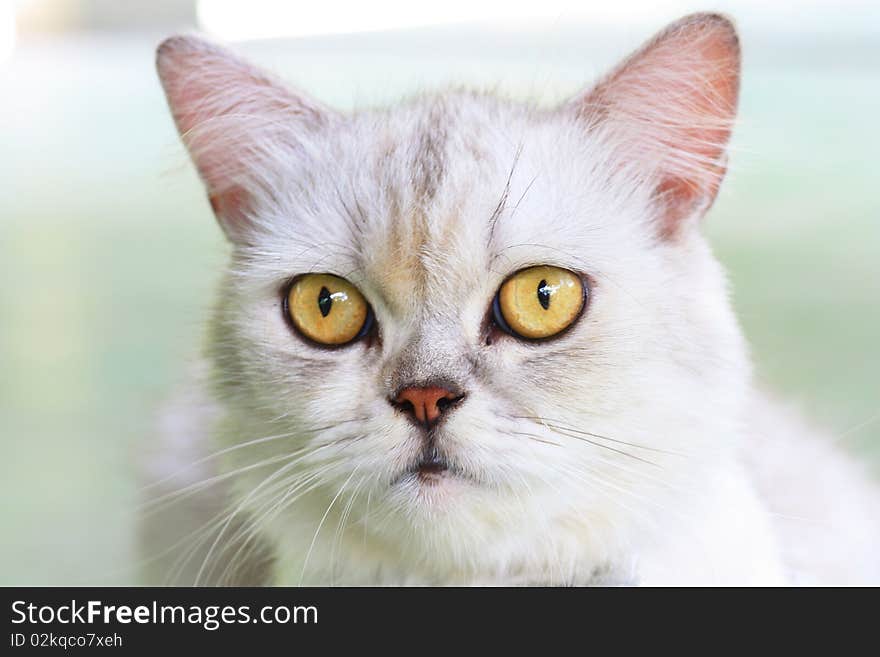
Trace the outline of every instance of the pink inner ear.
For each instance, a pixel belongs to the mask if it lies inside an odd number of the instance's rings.
[[[684,19],[670,26],[632,56],[580,101],[580,114],[593,125],[602,125],[625,160],[636,164],[656,181],[655,195],[661,210],[659,232],[665,238],[674,237],[687,217],[704,212],[711,205],[725,172],[725,152],[736,110],[739,80],[739,48],[735,30],[727,19],[713,14],[698,14]]]
[[[224,49],[194,37],[172,37],[161,44],[157,52],[157,68],[177,127],[206,186],[211,205],[224,230],[233,242],[243,241],[249,229],[248,218],[253,189],[266,185],[261,168],[268,146],[293,143],[303,131],[323,121],[323,114],[317,105],[308,103],[281,84]]]
[[[229,235],[231,239],[238,237],[237,229],[245,219],[247,212],[247,200],[245,190],[233,186],[222,193],[209,194],[208,198],[212,209],[215,215],[222,218],[222,224],[227,233],[233,231],[237,234]]]
[[[661,181],[657,186],[655,192],[655,199],[661,207],[661,213],[659,223],[659,234],[664,239],[671,239],[676,236],[684,219],[694,212],[705,196],[686,179],[671,177]],[[715,192],[709,192],[713,198]],[[711,199],[706,203],[711,204]],[[703,210],[708,210],[708,205]]]

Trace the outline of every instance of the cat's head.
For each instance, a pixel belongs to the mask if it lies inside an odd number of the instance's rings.
[[[538,540],[548,526],[566,524],[586,532],[650,517],[659,501],[725,450],[748,375],[746,354],[727,301],[724,280],[698,228],[725,172],[725,149],[738,98],[739,54],[736,32],[724,17],[705,14],[688,17],[666,29],[591,89],[550,110],[463,91],[423,96],[391,108],[343,114],[307,98],[217,47],[187,36],[168,40],[159,48],[158,67],[174,117],[207,188],[213,208],[234,249],[219,301],[211,346],[218,389],[230,408],[231,442],[261,439],[235,465],[267,459],[268,469],[248,472],[248,489],[307,491],[366,524],[373,540],[441,546],[451,560],[476,561],[485,542]],[[503,538],[513,522],[516,538]]]

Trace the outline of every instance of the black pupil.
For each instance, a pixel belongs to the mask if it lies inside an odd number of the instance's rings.
[[[332,299],[330,291],[326,287],[322,287],[319,293],[317,303],[318,301],[318,306],[321,313],[322,317],[327,317],[331,310],[332,304]]]
[[[547,310],[549,308],[552,291],[550,287],[547,285],[547,281],[542,279],[539,283],[537,289],[537,294],[538,300],[543,309]]]

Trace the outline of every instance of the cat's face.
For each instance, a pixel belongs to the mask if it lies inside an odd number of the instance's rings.
[[[699,470],[699,463],[725,449],[722,418],[733,417],[748,372],[743,347],[727,303],[722,275],[694,225],[713,197],[723,168],[723,147],[736,99],[737,54],[729,23],[704,17],[668,31],[590,93],[559,109],[539,110],[485,96],[455,93],[421,98],[390,110],[342,116],[290,95],[230,56],[188,39],[170,43],[159,61],[171,103],[235,250],[219,303],[212,344],[219,388],[231,407],[234,443],[276,434],[287,438],[260,444],[259,454],[290,454],[285,480],[366,524],[375,540],[441,545],[467,554],[515,522],[526,536],[558,522],[591,527],[644,520],[646,496],[661,499]],[[172,74],[188,61],[191,67],[185,94]],[[198,67],[210,71],[204,90],[192,89]],[[249,479],[245,492],[264,482],[268,471]],[[498,295],[507,281],[521,282],[516,292]]]

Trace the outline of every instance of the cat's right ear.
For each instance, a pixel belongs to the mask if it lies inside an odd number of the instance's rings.
[[[272,155],[281,147],[297,148],[303,136],[325,124],[331,114],[329,110],[293,91],[269,75],[255,68],[228,50],[194,36],[175,36],[163,41],[157,49],[156,66],[177,128],[206,187],[211,205],[225,233],[233,243],[248,244],[254,218],[252,203],[257,193],[271,194],[273,186]]]

